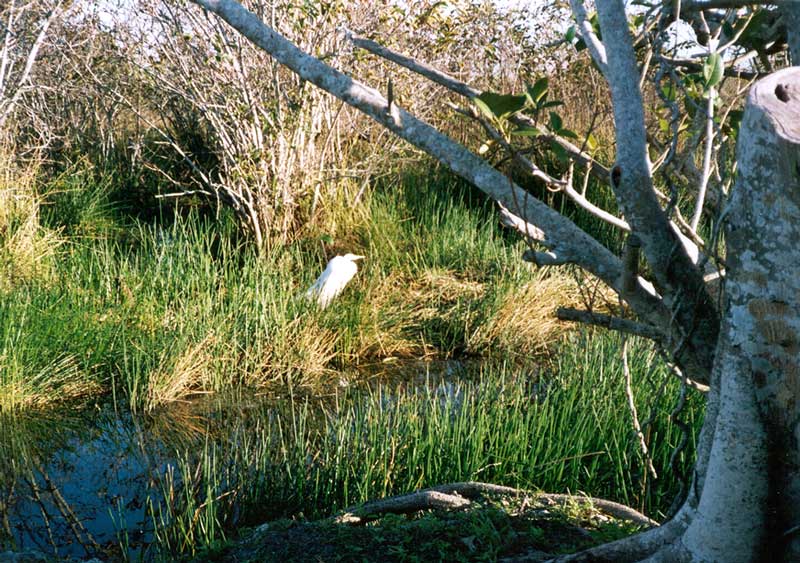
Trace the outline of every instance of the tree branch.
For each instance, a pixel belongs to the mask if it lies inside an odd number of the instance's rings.
[[[430,509],[455,509],[467,507],[471,504],[470,499],[475,499],[487,494],[496,494],[510,496],[534,496],[536,500],[550,505],[584,501],[613,517],[632,522],[639,525],[657,527],[658,523],[632,508],[612,501],[590,497],[564,494],[534,493],[510,487],[479,482],[457,482],[432,487],[410,493],[394,496],[345,509],[342,514],[334,518],[337,523],[354,524],[363,524],[375,520],[388,513],[403,514]]]
[[[663,340],[664,336],[659,330],[651,326],[630,320],[590,311],[571,308],[557,308],[556,315],[559,320],[568,321],[597,326],[616,331],[657,341]]]
[[[587,47],[593,59],[604,76],[608,73],[608,60],[605,46],[599,39],[595,33],[590,22],[588,20],[583,0],[570,0],[570,5],[573,15],[580,31],[580,35]]]
[[[616,163],[611,176],[612,184],[620,207],[633,232],[639,236],[645,256],[651,268],[657,289],[674,308],[674,320],[685,337],[673,343],[677,348],[689,347],[698,364],[691,367],[693,377],[706,383],[713,363],[713,353],[719,332],[719,315],[705,289],[701,272],[694,264],[659,203],[653,186],[647,147],[643,100],[638,80],[639,74],[623,0],[598,0],[597,6],[608,58],[607,75],[613,102],[617,152]]]
[[[410,70],[456,93],[469,99],[477,98],[481,92],[461,81],[425,63],[398,53],[372,40],[365,39],[350,31],[346,31],[346,38],[356,46]],[[605,182],[610,172],[608,168],[565,138],[555,134],[541,124],[535,124],[531,119],[524,115],[514,114],[509,118],[512,123],[521,127],[536,127],[544,132],[537,138],[543,141],[552,141],[561,146],[574,161],[584,165],[588,165],[592,174]]]
[[[710,9],[731,9],[757,5],[764,6],[790,6],[798,0],[683,0],[683,9],[687,11],[696,11]]]

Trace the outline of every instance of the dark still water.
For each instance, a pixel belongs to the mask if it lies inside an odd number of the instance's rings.
[[[68,561],[96,557],[102,561],[170,559],[169,554],[187,554],[187,543],[206,545],[237,526],[258,523],[258,519],[290,514],[315,494],[321,504],[339,494],[325,489],[331,484],[312,483],[314,491],[303,490],[309,480],[302,470],[315,463],[316,453],[311,427],[327,428],[335,414],[384,383],[391,388],[435,387],[439,393],[449,397],[466,372],[459,363],[386,368],[357,376],[343,376],[339,389],[325,397],[255,396],[252,392],[225,398],[204,399],[177,405],[149,415],[136,415],[110,404],[68,409],[58,413],[0,413],[0,562],[22,552]],[[273,493],[279,496],[267,511],[254,510],[248,499],[269,497]],[[392,402],[390,393],[382,399]]]

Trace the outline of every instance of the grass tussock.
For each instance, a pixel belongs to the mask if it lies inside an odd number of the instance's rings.
[[[69,218],[69,242],[48,262],[57,285],[37,281],[10,289],[5,312],[21,346],[9,352],[11,359],[35,374],[56,357],[72,356],[89,388],[121,392],[135,410],[150,411],[201,393],[214,393],[245,385],[267,392],[286,386],[313,392],[330,390],[340,370],[396,358],[453,357],[465,354],[524,358],[543,353],[562,328],[551,317],[554,308],[569,301],[575,295],[566,276],[551,270],[535,270],[519,259],[526,246],[500,228],[491,207],[464,186],[445,177],[411,178],[364,193],[363,203],[350,209],[328,204],[329,219],[309,227],[299,241],[260,252],[242,243],[232,222],[190,214],[165,225],[137,221],[122,230],[108,224],[110,206],[98,201],[88,215],[66,213],[77,205],[72,190],[59,190],[47,209],[51,221],[62,214]],[[358,273],[339,298],[323,311],[303,297],[306,289],[333,255],[346,252],[367,255]]]
[[[42,199],[36,192],[38,167],[35,163],[19,166],[5,149],[0,146],[0,291],[7,291],[17,285],[35,280],[44,281],[48,280],[51,273],[51,260],[60,241],[56,233],[40,226],[40,214]]]
[[[532,355],[543,354],[558,341],[566,335],[572,327],[556,319],[556,310],[560,307],[574,305],[579,302],[579,289],[574,279],[563,275],[540,275],[519,286],[513,286],[499,298],[495,310],[486,323],[480,326],[470,343],[470,350],[476,354],[488,350],[501,350],[510,356],[528,358]]]
[[[209,392],[211,386],[209,380],[215,359],[211,347],[214,335],[210,334],[195,345],[188,346],[182,353],[172,356],[165,353],[161,359],[162,367],[152,371],[147,380],[147,391],[145,401],[145,410],[152,411],[167,404],[189,400],[193,395]],[[173,362],[171,366],[167,365],[169,362]]]
[[[271,383],[292,382],[303,387],[316,387],[327,384],[335,372],[330,366],[335,357],[338,337],[335,331],[322,326],[319,319],[310,313],[309,318],[294,318],[281,327],[281,332],[276,338],[265,343],[263,362],[254,374],[247,376],[248,383],[258,386],[263,386]]]
[[[92,396],[101,391],[100,385],[85,376],[74,356],[64,356],[47,363],[36,371],[30,372],[26,366],[19,364],[7,349],[0,356],[0,412],[9,412],[30,408],[39,409]]]

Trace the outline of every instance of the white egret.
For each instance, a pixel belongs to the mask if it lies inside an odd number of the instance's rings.
[[[354,276],[358,269],[355,261],[364,258],[363,256],[348,253],[343,256],[337,255],[329,261],[325,269],[321,275],[307,291],[305,296],[309,299],[315,299],[321,308],[325,308],[336,296],[340,294],[347,284]]]

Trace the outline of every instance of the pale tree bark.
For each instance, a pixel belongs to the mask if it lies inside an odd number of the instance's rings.
[[[776,561],[800,561],[800,429],[800,277],[797,270],[800,260],[800,128],[800,69],[787,69],[760,81],[752,90],[748,100],[738,152],[740,175],[731,201],[727,232],[729,274],[727,281],[728,303],[715,370],[719,375],[719,408],[705,483],[695,519],[685,535],[685,548],[696,557],[708,560],[751,561],[761,557]]]
[[[740,174],[730,204],[727,232],[728,277],[725,284],[728,298],[714,369],[692,492],[682,510],[671,522],[642,536],[639,542],[637,536],[564,558],[558,561],[715,561],[731,563],[762,561],[800,561],[800,277],[797,270],[800,263],[800,119],[800,69],[794,68],[778,72],[756,84],[748,97],[738,151]]]

